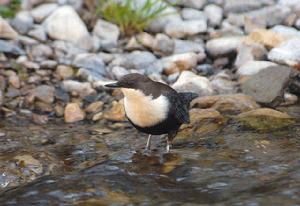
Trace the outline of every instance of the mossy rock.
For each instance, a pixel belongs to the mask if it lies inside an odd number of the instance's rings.
[[[175,144],[179,144],[191,142],[198,142],[203,136],[215,133],[219,131],[227,121],[228,120],[224,117],[217,111],[213,109],[194,109],[190,110],[190,124],[182,125],[176,137],[173,142]]]
[[[236,118],[237,121],[244,125],[253,129],[264,131],[267,131],[274,130],[286,127],[294,123],[294,118],[293,118],[287,114],[271,109],[267,108],[260,108],[262,109],[251,110],[253,111],[246,112],[239,114]]]

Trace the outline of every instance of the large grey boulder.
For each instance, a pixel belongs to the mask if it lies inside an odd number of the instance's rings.
[[[260,103],[273,105],[277,105],[283,97],[284,91],[291,79],[292,73],[292,69],[288,67],[282,66],[272,66],[265,69],[250,77],[246,82],[242,84],[242,91],[247,95],[254,97],[256,101]]]

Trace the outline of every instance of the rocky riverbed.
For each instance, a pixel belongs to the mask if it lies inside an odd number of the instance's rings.
[[[290,205],[299,202],[299,146],[300,44],[300,0],[254,0],[250,1],[230,0],[179,0],[165,10],[165,14],[152,21],[143,32],[129,37],[122,34],[117,26],[96,15],[97,2],[90,0],[23,0],[20,10],[13,19],[0,18],[0,97],[1,115],[0,132],[1,150],[0,184],[2,192],[0,199],[1,205],[14,205],[36,203],[47,205],[54,202],[60,204],[92,205],[115,203],[119,205],[134,204],[193,203],[251,204]],[[155,143],[157,150],[150,154],[142,153],[146,137],[132,129],[125,119],[121,91],[107,89],[103,85],[132,72],[145,74],[155,80],[169,84],[178,91],[192,91],[200,96],[191,103],[191,124],[182,126],[174,141],[175,149],[172,154],[163,154],[164,143],[163,138],[156,138]]]

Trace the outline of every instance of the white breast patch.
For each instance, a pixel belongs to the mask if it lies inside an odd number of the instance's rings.
[[[167,118],[169,105],[168,99],[162,95],[155,99],[151,96],[145,96],[142,91],[132,89],[128,89],[122,88],[122,91],[124,95],[124,105],[126,114],[129,119],[136,125],[142,127],[151,127]]]

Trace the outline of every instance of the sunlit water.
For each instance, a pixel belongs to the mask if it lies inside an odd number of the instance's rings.
[[[199,142],[195,144],[176,145],[170,154],[165,154],[165,140],[161,137],[154,138],[153,146],[154,150],[150,153],[146,153],[142,150],[146,141],[146,136],[139,133],[126,123],[117,125],[88,124],[68,125],[61,123],[53,123],[43,126],[34,125],[25,121],[7,121],[1,123],[1,132],[6,134],[0,138],[1,163],[0,186],[2,192],[0,196],[0,205],[185,205],[247,205],[251,206],[262,205],[300,205],[300,125],[296,125],[284,130],[271,133],[259,133],[248,130],[241,131],[233,126],[229,126],[218,135],[199,138]],[[31,160],[32,165],[15,160],[18,155],[32,156],[35,160]]]

